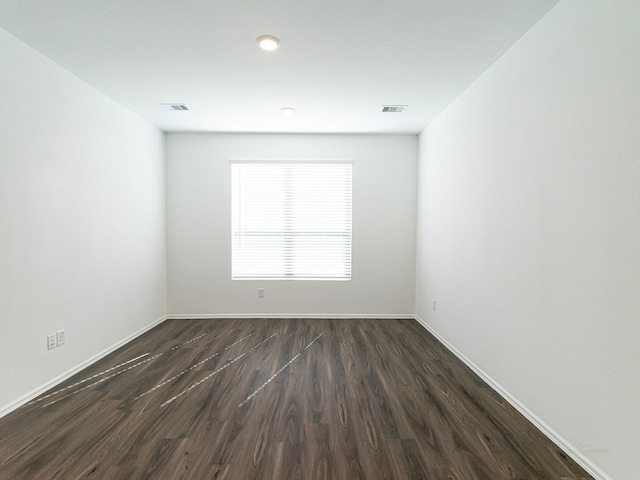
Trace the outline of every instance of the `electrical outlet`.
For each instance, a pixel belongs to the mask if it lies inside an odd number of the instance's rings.
[[[56,336],[55,334],[51,334],[47,336],[47,349],[50,350],[56,348]]]
[[[264,298],[264,288],[258,288],[258,298]]]
[[[60,347],[58,346],[64,345],[65,341],[65,331],[63,330],[61,330],[56,332],[56,346]]]
[[[437,304],[436,300],[433,300],[432,303],[432,310],[435,311],[437,310]]]

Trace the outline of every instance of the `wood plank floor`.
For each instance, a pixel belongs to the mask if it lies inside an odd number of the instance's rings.
[[[0,419],[0,479],[19,479],[198,479],[364,479],[495,480],[510,479],[579,480],[592,478],[477,377],[416,322],[411,320],[274,320],[169,320],[23,407]]]

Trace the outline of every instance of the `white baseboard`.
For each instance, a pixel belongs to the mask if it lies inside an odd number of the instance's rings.
[[[506,400],[527,419],[585,470],[591,475],[598,480],[614,480],[587,458],[569,442],[525,406],[489,375],[442,337],[425,321],[418,316],[414,316],[414,319],[445,346],[452,353],[464,363],[486,383]]]
[[[0,418],[19,408],[53,387],[61,383],[75,374],[94,363],[151,329],[165,321],[168,317],[165,315],[134,333],[123,339],[99,353],[72,368],[55,378],[29,392],[11,403],[0,408]]]
[[[415,319],[415,314],[326,314],[328,313],[319,314],[299,313],[301,314],[264,313],[222,314],[219,313],[215,314],[168,314],[166,319],[225,319],[230,318],[253,319],[267,318],[284,319],[362,319]]]

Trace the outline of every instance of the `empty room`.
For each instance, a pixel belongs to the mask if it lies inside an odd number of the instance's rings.
[[[638,480],[640,475],[640,3],[633,0],[352,0],[190,1],[0,0],[0,462],[0,480],[79,479],[219,479]]]

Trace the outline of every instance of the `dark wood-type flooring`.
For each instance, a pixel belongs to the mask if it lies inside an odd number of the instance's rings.
[[[168,320],[30,403],[0,419],[0,479],[170,479],[280,479],[366,479],[495,480],[510,479],[579,480],[592,478],[413,320],[393,320],[217,319],[213,320]]]

